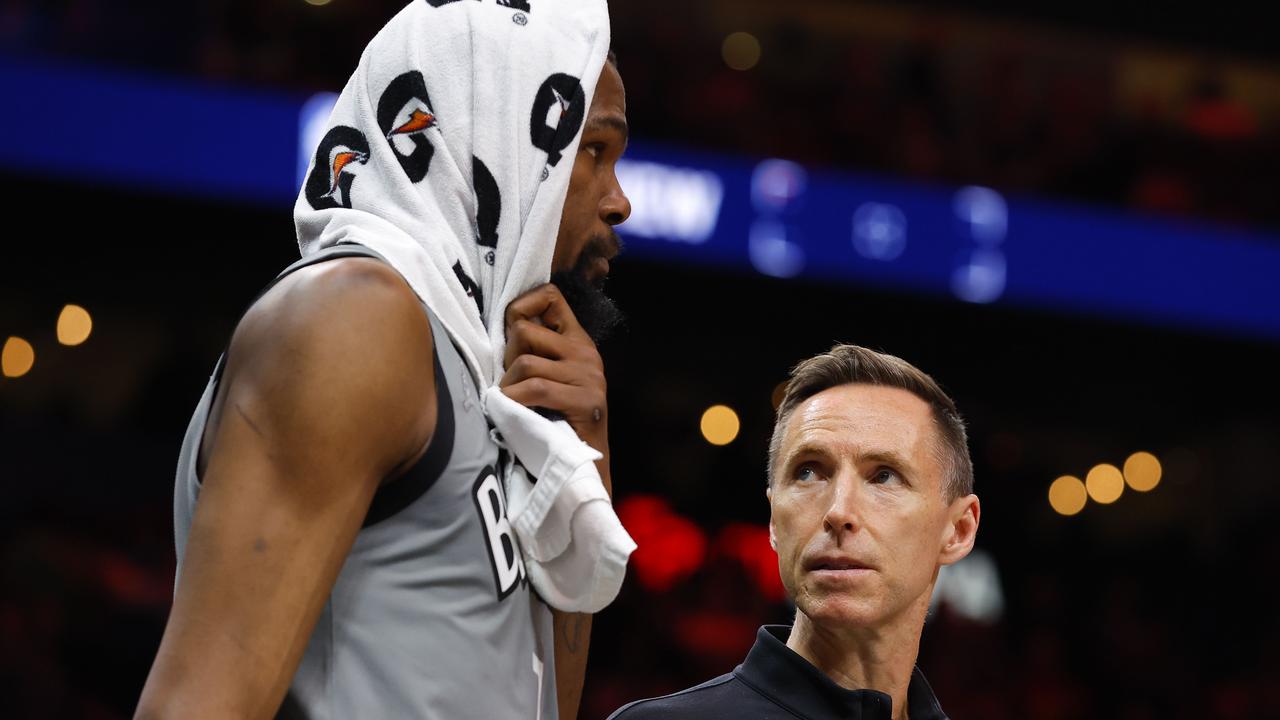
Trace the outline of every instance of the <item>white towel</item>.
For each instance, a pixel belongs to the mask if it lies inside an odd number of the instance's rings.
[[[633,543],[618,521],[585,446],[564,421],[553,422],[514,404],[495,388],[504,372],[504,308],[523,292],[547,281],[581,128],[611,42],[606,0],[413,0],[372,40],[337,103],[294,210],[299,242],[303,256],[339,243],[358,243],[377,251],[398,271],[443,324],[484,386],[485,412],[525,468],[540,474],[534,486],[519,465],[508,476],[511,519],[535,588],[549,604],[562,610],[596,612],[616,597]]]

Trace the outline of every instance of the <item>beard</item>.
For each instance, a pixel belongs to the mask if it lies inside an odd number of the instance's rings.
[[[613,300],[604,293],[602,280],[598,285],[590,280],[590,270],[594,261],[601,257],[608,257],[606,248],[610,247],[610,241],[602,236],[589,241],[580,254],[573,268],[552,273],[549,281],[556,285],[581,326],[598,346],[614,333],[624,322],[624,316]],[[619,247],[620,243],[614,234],[613,247]]]

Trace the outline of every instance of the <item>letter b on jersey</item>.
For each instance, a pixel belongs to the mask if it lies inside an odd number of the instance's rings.
[[[505,599],[525,577],[526,572],[518,545],[507,515],[505,494],[494,468],[486,467],[481,473],[474,486],[474,498],[484,529],[485,540],[494,573],[498,600]]]

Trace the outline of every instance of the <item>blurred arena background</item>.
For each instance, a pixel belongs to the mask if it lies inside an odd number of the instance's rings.
[[[1273,590],[1280,574],[1280,382],[1280,48],[1271,25],[1229,3],[1186,4],[708,0],[613,2],[614,40],[628,92],[634,146],[621,178],[636,207],[610,287],[629,317],[627,330],[603,349],[609,374],[616,504],[639,545],[622,598],[598,618],[581,717],[597,719],[628,700],[672,691],[733,668],[761,623],[789,621],[765,533],[764,460],[777,386],[792,363],[844,340],[902,355],[941,380],[968,418],[984,514],[978,553],[942,576],[920,661],[952,718],[1280,718],[1280,631]],[[0,192],[9,220],[0,280],[0,717],[129,718],[159,640],[173,587],[172,473],[188,416],[241,309],[297,253],[290,210],[315,120],[400,0],[0,0]]]

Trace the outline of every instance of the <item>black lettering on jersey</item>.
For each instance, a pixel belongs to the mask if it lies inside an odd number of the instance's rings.
[[[351,187],[356,177],[355,168],[368,162],[370,147],[364,135],[357,129],[345,126],[335,126],[328,131],[318,146],[311,171],[307,178],[304,189],[309,204],[316,210],[352,207]]]
[[[507,515],[505,491],[495,469],[487,465],[481,472],[473,487],[473,498],[483,526],[486,545],[494,575],[497,597],[499,602],[509,596],[519,584],[527,581],[523,559]]]
[[[485,164],[478,158],[473,157],[473,183],[477,199],[477,241],[479,245],[496,248],[498,241],[498,231],[501,209],[501,197],[497,182]]]
[[[482,317],[484,312],[483,296],[482,291],[473,279],[468,276],[462,266],[461,261],[457,261],[453,267],[455,274],[465,290],[468,296],[474,299]]]
[[[420,182],[427,174],[435,150],[427,135],[427,131],[436,126],[437,120],[429,98],[423,75],[415,70],[398,76],[392,80],[378,101],[377,114],[378,124],[398,161],[412,183]],[[399,138],[405,138],[413,145],[413,151],[403,154],[396,144],[405,142]]]
[[[530,4],[528,0],[497,0],[498,6],[506,7],[526,12],[531,12]],[[427,0],[427,4],[437,8],[447,4],[459,1],[460,0]]]
[[[586,113],[585,93],[579,79],[563,73],[550,75],[539,89],[534,102],[531,121],[533,146],[548,153],[548,163],[552,166],[558,165],[562,152],[567,148],[580,129]],[[554,118],[554,122],[549,122],[549,118]]]

